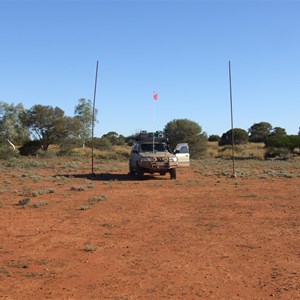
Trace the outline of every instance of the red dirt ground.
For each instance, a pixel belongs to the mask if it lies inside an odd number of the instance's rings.
[[[300,299],[300,231],[300,171],[299,162],[294,164],[285,162],[276,166],[253,162],[241,167],[237,161],[238,178],[230,178],[230,167],[217,162],[210,167],[202,163],[178,170],[177,180],[169,180],[168,176],[146,176],[145,180],[139,181],[127,176],[127,162],[100,165],[93,181],[83,174],[89,174],[89,167],[82,162],[69,163],[62,161],[58,164],[53,160],[40,162],[35,159],[22,166],[1,162],[0,219],[1,236],[0,249],[0,298],[7,299]],[[26,198],[31,199],[27,205],[16,205]]]

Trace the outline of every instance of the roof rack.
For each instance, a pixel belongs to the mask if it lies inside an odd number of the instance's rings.
[[[157,131],[153,133],[154,132],[141,131],[137,138],[137,141],[149,142],[153,142],[152,141],[163,143],[161,142],[167,142],[168,140],[167,136],[166,135],[163,131]]]

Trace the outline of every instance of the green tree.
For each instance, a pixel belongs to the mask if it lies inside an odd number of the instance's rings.
[[[218,135],[210,135],[208,139],[209,142],[215,142],[220,140],[222,138]]]
[[[105,134],[101,137],[106,138],[110,141],[110,143],[113,145],[124,145],[125,143],[125,137],[122,135],[120,135],[116,132],[112,131]]]
[[[285,129],[280,127],[274,127],[270,135],[282,136],[286,136],[287,134]]]
[[[125,139],[125,143],[129,146],[132,146],[136,140],[139,134],[140,133],[137,133],[126,137]]]
[[[75,117],[80,121],[81,125],[79,136],[82,142],[82,146],[84,147],[87,141],[91,139],[92,136],[93,120],[95,125],[97,113],[97,109],[95,109],[95,113],[93,117],[93,106],[91,100],[82,98],[80,98],[77,105],[75,108]]]
[[[191,157],[196,159],[201,157],[201,156],[205,155],[207,148],[207,136],[205,132],[202,132],[201,126],[195,122],[187,119],[176,119],[166,124],[164,130],[169,139],[170,149],[174,149],[178,143],[185,142],[189,144],[190,151]]]
[[[50,106],[36,105],[31,108],[32,109],[27,110],[22,119],[23,123],[29,128],[32,134],[36,139],[40,141],[43,150],[46,151],[51,143],[53,144],[71,136],[76,136],[76,129],[79,130],[78,121],[74,118],[64,116],[64,111],[58,107],[54,108]]]
[[[265,147],[268,148],[282,148],[289,149],[291,148],[291,144],[290,140],[288,136],[272,135],[270,135],[270,136],[266,138],[265,143]]]
[[[292,151],[296,148],[300,148],[300,136],[296,135],[271,135],[266,139],[265,143],[265,147],[268,148],[276,148],[287,149],[291,151]]]
[[[225,134],[224,132],[219,142],[219,146],[229,145],[232,144],[232,134],[233,136],[234,145],[245,144],[248,142],[248,133],[243,129],[239,128],[235,128],[232,130],[228,130]]]
[[[5,103],[6,102],[0,102],[0,138],[2,142],[7,141],[11,146],[15,148],[15,144],[21,144],[29,139],[29,131],[27,127],[23,125],[21,121],[21,117],[25,111],[25,110],[22,104],[17,104],[17,105]]]
[[[270,135],[272,130],[272,126],[270,123],[266,122],[262,122],[258,123],[255,123],[250,127],[248,131],[249,135],[249,141],[252,142],[264,142],[266,138]]]
[[[300,149],[300,135],[289,135],[289,139],[291,144],[291,148],[289,149],[294,150],[297,148]],[[299,151],[298,153],[300,154]]]

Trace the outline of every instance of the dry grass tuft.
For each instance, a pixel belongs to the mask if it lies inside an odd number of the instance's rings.
[[[246,143],[248,144],[240,145],[235,145],[234,149],[235,153],[236,158],[249,158],[264,159],[265,151],[264,147],[264,143]],[[218,146],[218,142],[208,142],[207,147],[207,151],[206,158],[228,158],[232,157],[232,146],[230,145],[222,146]]]

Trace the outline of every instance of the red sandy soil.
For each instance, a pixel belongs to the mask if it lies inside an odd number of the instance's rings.
[[[248,168],[249,175],[232,178],[226,173],[219,171],[216,163],[211,171],[201,163],[188,168],[178,169],[177,180],[170,180],[168,176],[147,176],[141,181],[127,176],[127,162],[99,165],[93,181],[83,174],[89,174],[89,166],[79,162],[69,165],[63,162],[54,165],[53,160],[46,163],[34,165],[34,161],[22,167],[11,166],[6,162],[1,163],[0,220],[0,298],[9,299],[300,299],[300,173],[299,162],[295,165],[285,162],[280,174],[270,166],[257,166],[253,176],[254,160]],[[31,199],[27,205],[16,205],[26,198]]]

